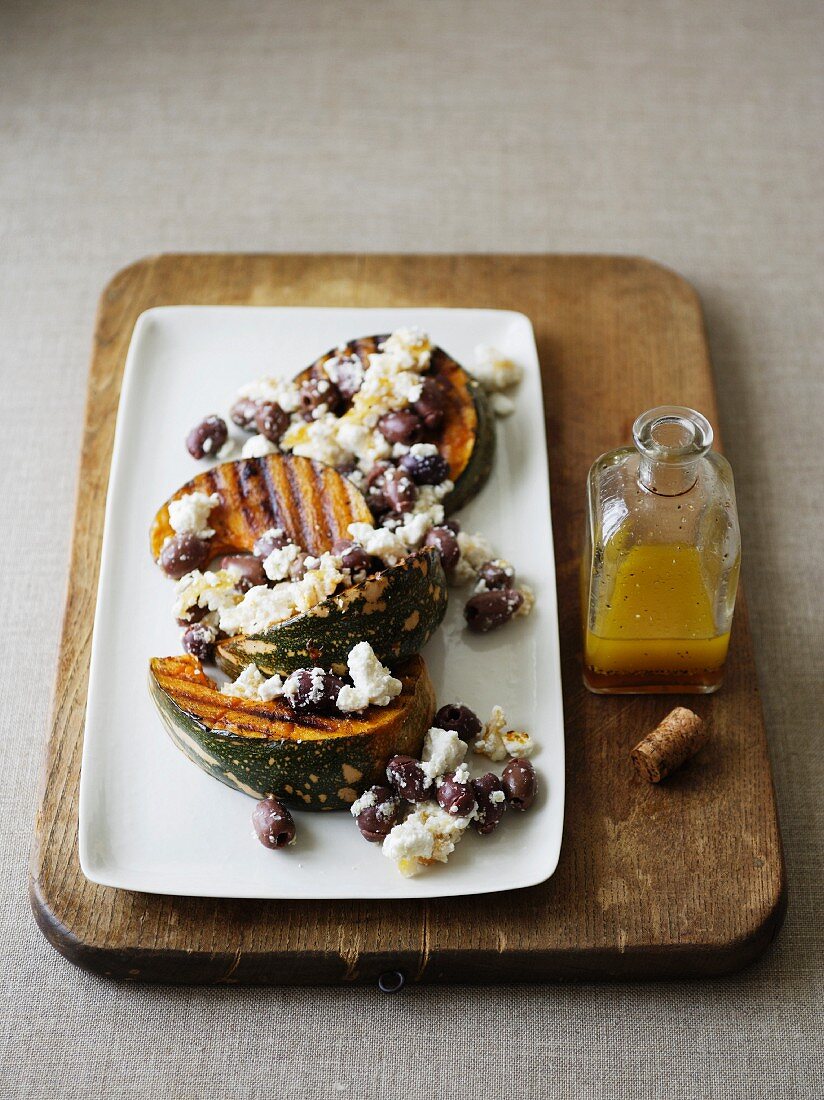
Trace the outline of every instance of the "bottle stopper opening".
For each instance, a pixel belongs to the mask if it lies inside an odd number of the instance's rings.
[[[661,406],[641,414],[633,426],[633,435],[636,446],[642,455],[656,462],[689,463],[705,454],[711,448],[713,437],[712,429],[706,418],[694,410],[685,407]]]

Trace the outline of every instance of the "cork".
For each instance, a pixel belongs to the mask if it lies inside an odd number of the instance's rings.
[[[709,733],[701,718],[687,708],[679,707],[672,710],[657,727],[639,742],[631,752],[631,759],[640,776],[652,783],[657,783],[673,772],[702,748],[708,739]]]

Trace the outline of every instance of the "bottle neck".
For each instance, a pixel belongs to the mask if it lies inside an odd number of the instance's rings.
[[[689,408],[674,406],[660,406],[640,415],[633,426],[634,441],[639,454],[639,484],[648,491],[665,496],[678,496],[690,491],[697,482],[701,461],[711,447],[713,435],[711,426],[702,415]]]
[[[681,495],[692,489],[698,479],[698,460],[685,464],[656,461],[642,454],[639,465],[639,482],[645,489],[659,495],[672,496]]]

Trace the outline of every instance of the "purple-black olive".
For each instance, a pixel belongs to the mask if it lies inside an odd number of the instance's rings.
[[[335,383],[342,399],[348,403],[360,389],[363,381],[363,366],[361,360],[356,356],[348,355],[335,357]]]
[[[432,378],[427,378],[423,380],[421,396],[411,406],[423,422],[427,430],[434,431],[442,424],[444,416],[444,396],[437,382]]]
[[[418,485],[438,485],[448,479],[450,470],[448,462],[439,453],[419,455],[411,452],[401,457],[400,464]]]
[[[245,554],[241,555],[228,555],[221,558],[219,564],[219,569],[230,570],[234,573],[239,575],[237,579],[237,586],[240,591],[245,592],[254,587],[268,584],[268,579],[264,571],[262,559],[253,555]]]
[[[230,410],[230,418],[235,424],[245,430],[250,431],[255,430],[255,420],[258,409],[258,403],[250,398],[242,397],[235,402]]]
[[[388,442],[410,445],[420,441],[424,433],[424,425],[422,419],[410,409],[401,409],[383,415],[379,420],[377,425],[378,429]]]
[[[462,740],[469,742],[477,738],[482,729],[482,723],[471,709],[459,703],[443,705],[435,715],[432,724],[439,729],[455,731]]]
[[[515,588],[515,573],[511,565],[500,558],[482,563],[477,572],[479,579],[483,581],[487,590],[503,590]]]
[[[273,797],[269,797],[257,803],[252,815],[252,821],[255,832],[261,844],[271,849],[280,849],[290,844],[294,841],[296,834],[295,824],[290,812],[279,800]]]
[[[472,786],[478,809],[477,817],[473,821],[473,826],[480,835],[487,835],[493,831],[500,822],[507,808],[506,794],[500,779],[493,773],[488,773],[483,776],[472,780]]]
[[[297,713],[332,716],[338,714],[336,705],[339,693],[345,682],[342,678],[321,669],[298,669],[290,675],[285,686],[284,696],[292,709]]]
[[[175,579],[179,579],[187,573],[204,565],[210,557],[210,550],[208,542],[190,533],[175,534],[167,541],[160,554],[159,563],[164,572],[169,576]]]
[[[202,623],[193,623],[184,633],[182,637],[182,643],[184,651],[196,657],[203,662],[207,662],[212,659],[214,652],[214,633],[212,629]]]
[[[186,611],[181,617],[177,619],[177,625],[181,627],[188,627],[195,623],[200,622],[209,612],[208,607],[202,607],[195,605],[186,610]]]
[[[399,796],[412,803],[420,802],[426,800],[430,795],[431,782],[425,774],[419,761],[409,756],[399,754],[392,757],[387,764],[386,772],[389,782]]]
[[[394,469],[385,473],[382,492],[391,509],[396,513],[400,515],[411,512],[414,508],[418,493],[417,487],[405,471],[398,469]]]
[[[277,403],[267,402],[259,406],[255,418],[255,423],[258,433],[273,443],[277,444],[290,424],[290,417]]]
[[[442,525],[451,531],[456,536],[460,533],[461,529],[460,522],[453,518],[445,519]]]
[[[333,545],[332,552],[341,558],[341,569],[353,578],[361,579],[373,571],[372,560],[360,544],[350,540],[339,540]]]
[[[454,773],[449,773],[444,776],[437,790],[437,800],[440,806],[450,815],[461,816],[466,816],[471,813],[476,804],[475,794],[470,782],[464,783],[455,780]]]
[[[373,797],[373,804],[361,810],[356,819],[359,830],[365,839],[371,842],[381,842],[400,820],[402,811],[400,802],[394,790],[384,785],[370,787],[369,792]]]
[[[460,557],[460,549],[457,539],[451,530],[445,526],[438,526],[430,529],[424,541],[424,546],[433,546],[438,549],[444,569],[449,572],[456,566]]]
[[[321,409],[334,413],[338,411],[343,403],[340,392],[335,384],[325,376],[319,377],[312,376],[301,384],[299,398],[302,416],[305,420],[310,421],[316,418],[316,414]]]
[[[226,442],[228,437],[228,430],[225,421],[217,415],[212,415],[206,417],[189,432],[186,441],[186,446],[190,454],[197,459],[214,456]]]
[[[468,600],[464,609],[464,616],[469,629],[478,633],[485,633],[500,626],[509,621],[523,602],[523,595],[517,590],[497,590],[478,593]]]
[[[256,539],[253,545],[253,552],[255,556],[264,560],[276,549],[282,549],[291,542],[289,536],[279,529],[275,528],[265,533]]]
[[[510,761],[503,770],[501,780],[508,802],[512,808],[521,811],[529,809],[533,802],[537,792],[537,779],[533,765],[529,760],[522,758],[517,758]]]

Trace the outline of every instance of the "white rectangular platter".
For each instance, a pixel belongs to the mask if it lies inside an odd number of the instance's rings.
[[[483,893],[524,887],[544,881],[555,871],[561,846],[564,802],[564,745],[555,579],[541,379],[531,322],[522,314],[496,310],[182,307],[149,309],[137,321],[127,358],[112,458],[92,652],[80,792],[79,848],[82,871],[91,881],[123,889],[188,896],[315,899],[432,897]],[[444,625],[424,650],[439,704],[462,700],[485,719],[495,704],[502,706],[512,727],[529,731],[538,745],[533,760],[540,782],[540,795],[528,814],[509,813],[491,837],[466,836],[448,862],[404,879],[376,845],[365,843],[348,813],[296,813],[297,843],[274,853],[254,840],[250,820],[253,801],[209,777],[180,754],[166,734],[147,691],[148,659],[180,652],[180,632],[171,616],[172,586],[149,557],[148,528],[155,511],[174,490],[205,466],[190,458],[183,444],[188,430],[207,413],[225,414],[239,386],[262,375],[290,377],[342,340],[417,324],[470,371],[478,343],[491,344],[524,367],[513,416],[498,421],[498,451],[490,483],[459,515],[463,530],[482,532],[536,592],[533,614],[480,637],[464,631],[462,609],[468,590],[454,588]],[[489,770],[487,758],[469,755],[473,775]]]

